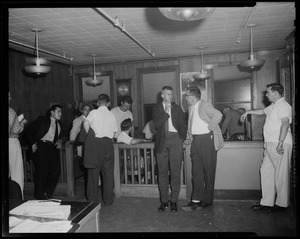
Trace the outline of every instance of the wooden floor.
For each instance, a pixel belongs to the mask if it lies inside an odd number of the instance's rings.
[[[282,212],[274,213],[255,212],[251,210],[251,206],[259,202],[256,200],[215,200],[213,206],[208,208],[193,212],[184,212],[180,210],[176,213],[171,213],[169,210],[163,213],[158,213],[157,209],[160,203],[158,198],[128,197],[115,198],[113,205],[106,207],[102,205],[100,212],[100,231],[105,233],[136,232],[144,233],[159,232],[177,233],[171,236],[183,236],[182,233],[186,233],[190,236],[201,234],[209,235],[211,234],[221,236],[228,234],[234,236],[272,236],[293,237],[298,236],[297,219],[292,207]],[[84,180],[83,177],[76,180],[76,198],[61,197],[57,196],[58,199],[68,200],[85,201],[84,186]],[[186,204],[187,200],[178,200],[178,207]],[[25,199],[32,199],[31,195],[25,195]]]

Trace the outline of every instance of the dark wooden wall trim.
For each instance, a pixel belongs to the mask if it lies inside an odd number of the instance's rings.
[[[19,114],[23,113],[28,122],[27,125],[41,115],[45,115],[45,113],[50,106],[51,103],[58,103],[62,105],[63,109],[62,122],[65,130],[68,130],[73,119],[73,113],[72,104],[74,100],[73,85],[72,74],[70,74],[70,66],[52,61],[51,65],[52,67],[48,74],[42,77],[36,78],[27,75],[24,71],[24,67],[26,64],[26,57],[32,57],[31,55],[11,49],[10,48],[8,57],[9,65],[8,69],[9,73],[9,90],[12,95],[11,107]]]

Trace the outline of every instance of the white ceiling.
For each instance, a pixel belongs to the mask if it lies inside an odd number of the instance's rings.
[[[60,55],[64,55],[68,58],[73,58],[73,62],[40,52],[41,55],[60,62],[76,65],[86,65],[93,64],[92,54],[97,54],[96,64],[142,60],[151,60],[174,57],[193,56],[199,55],[199,47],[205,47],[203,55],[216,53],[249,51],[250,43],[250,30],[247,26],[243,32],[243,27],[247,24],[258,24],[253,29],[253,43],[254,51],[285,48],[286,42],[285,38],[295,29],[294,24],[296,17],[295,2],[257,2],[252,12],[252,7],[217,7],[213,14],[206,19],[195,21],[173,21],[164,17],[157,8],[100,8],[43,8],[9,8],[8,34],[9,40],[19,42],[34,47],[35,36],[31,29],[40,27],[43,31],[39,33],[39,48]],[[104,16],[103,12],[113,19],[118,18],[120,23],[124,23],[125,30],[150,52],[155,54],[154,58],[144,49],[125,34]],[[23,47],[10,43],[10,47],[28,52],[34,53],[33,49]],[[236,42],[241,31],[242,35],[240,43]]]

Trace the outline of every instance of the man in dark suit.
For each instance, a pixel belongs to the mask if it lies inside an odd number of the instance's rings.
[[[183,158],[183,143],[186,138],[187,126],[182,108],[174,103],[171,103],[173,98],[173,89],[169,86],[163,86],[161,97],[163,98],[163,102],[154,106],[153,111],[153,122],[156,130],[155,145],[155,150],[157,158],[158,174],[158,189],[159,187],[161,205],[158,209],[159,213],[165,211],[169,205],[169,170],[170,172],[170,186],[171,190],[170,197],[170,202],[171,212],[178,212],[177,202],[180,191],[180,177]]]
[[[27,131],[27,136],[29,143],[32,147],[33,158],[35,167],[34,184],[35,190],[34,194],[36,199],[47,199],[52,198],[61,173],[59,151],[57,150],[61,148],[61,140],[59,139],[61,134],[61,126],[59,121],[62,115],[62,106],[55,104],[49,110],[50,114],[47,114],[47,116],[41,116],[36,119],[29,127]]]

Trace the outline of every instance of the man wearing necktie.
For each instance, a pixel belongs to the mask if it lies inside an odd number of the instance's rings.
[[[181,107],[175,103],[171,103],[173,98],[173,89],[169,86],[163,86],[161,97],[163,98],[163,102],[154,106],[153,111],[153,122],[156,130],[155,147],[158,171],[158,189],[159,187],[161,205],[158,209],[158,212],[163,212],[168,208],[170,200],[170,206],[171,212],[177,212],[177,202],[180,191],[180,176],[183,158],[183,143],[186,138],[187,125],[184,116],[184,114]],[[169,184],[171,191],[169,196]],[[170,176],[170,183],[169,180],[169,174]]]
[[[219,124],[222,118],[222,113],[216,109],[209,103],[201,99],[201,90],[196,86],[192,86],[187,89],[186,98],[187,102],[189,105],[188,136],[192,140],[191,147],[192,173],[192,182],[193,188],[192,190],[191,201],[180,209],[184,211],[195,211],[213,204],[213,200],[215,176],[217,156],[217,150],[223,147],[224,144],[221,130]]]
[[[50,114],[46,116],[41,116],[36,119],[28,128],[27,133],[27,137],[29,142],[32,147],[32,153],[34,153],[33,161],[35,166],[34,181],[34,193],[36,199],[47,199],[52,198],[61,173],[59,151],[57,150],[61,148],[61,140],[59,139],[61,134],[61,128],[59,120],[61,119],[62,113],[62,106],[55,104],[49,110]]]

